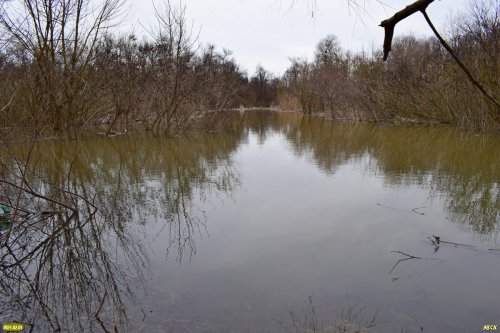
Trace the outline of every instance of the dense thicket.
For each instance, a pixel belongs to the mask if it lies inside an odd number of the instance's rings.
[[[325,114],[336,119],[382,122],[448,123],[481,129],[497,129],[500,125],[500,112],[496,106],[477,91],[451,57],[435,38],[398,37],[394,40],[393,51],[387,62],[381,62],[382,50],[354,53],[342,49],[336,37],[331,35],[320,41],[313,60],[294,58],[282,78],[277,78],[259,65],[251,78],[241,70],[228,50],[218,51],[211,44],[202,48],[186,22],[185,11],[166,2],[162,8],[157,8],[157,21],[147,38],[138,39],[134,34],[119,36],[109,34],[122,0],[102,0],[101,7],[90,9],[88,1],[67,0],[55,2],[23,0],[19,2],[4,3],[0,8],[0,107],[3,124],[3,135],[24,129],[28,134],[49,132],[78,134],[84,128],[108,134],[138,127],[175,136],[200,127],[210,131],[218,129],[224,121],[222,110],[244,106],[268,107],[277,105],[282,109]],[[468,13],[454,21],[447,37],[457,54],[491,95],[499,97],[500,49],[499,8],[494,0],[473,3]]]
[[[2,34],[0,52],[0,104],[5,130],[24,128],[28,133],[53,131],[78,133],[83,129],[97,129],[108,134],[137,126],[171,135],[177,135],[199,126],[207,130],[216,129],[222,122],[221,110],[245,104],[268,106],[273,99],[270,74],[259,66],[254,77],[250,78],[239,68],[229,51],[217,52],[212,44],[202,48],[187,24],[184,9],[174,7],[167,1],[162,8],[156,7],[157,21],[148,38],[139,41],[133,34],[119,37],[109,34],[121,4],[119,0],[104,0],[99,8],[90,9],[88,1],[67,0],[55,2],[25,0],[18,3],[4,3],[0,9],[0,28]]]
[[[500,110],[474,87],[436,38],[419,38],[408,36],[396,38],[393,44],[393,50],[387,62],[381,62],[382,50],[354,54],[342,50],[335,36],[327,36],[318,44],[314,60],[294,59],[283,77],[279,91],[279,105],[285,108],[294,108],[309,114],[322,113],[338,119],[363,120],[379,122],[413,122],[448,123],[482,129],[494,129],[500,127]],[[500,96],[499,76],[500,70],[500,25],[499,20],[500,8],[495,1],[471,3],[470,12],[452,22],[448,38],[455,52],[487,90],[494,96]]]

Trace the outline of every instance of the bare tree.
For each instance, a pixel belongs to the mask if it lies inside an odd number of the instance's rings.
[[[37,101],[35,110],[30,110],[33,115],[47,117],[56,131],[69,128],[77,124],[82,125],[83,116],[88,110],[81,95],[85,93],[87,83],[88,69],[91,62],[96,43],[105,31],[116,23],[123,0],[104,0],[96,6],[89,0],[68,0],[58,1],[24,0],[19,3],[3,4],[0,8],[0,42],[22,49],[33,63],[32,76],[33,95]]]

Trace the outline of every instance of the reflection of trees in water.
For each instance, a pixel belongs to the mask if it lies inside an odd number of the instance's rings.
[[[340,132],[334,131],[331,126],[332,122],[328,119],[304,117],[300,122],[298,127],[288,133],[287,137],[297,154],[309,154],[320,169],[329,174],[333,174],[339,166],[352,159],[358,159],[362,157],[367,148],[365,144],[370,133],[361,133],[356,130],[356,125],[348,124],[343,124]]]
[[[367,158],[368,164],[368,171],[383,175],[386,184],[398,186],[415,184],[429,188],[436,193],[442,193],[448,209],[453,220],[468,224],[479,233],[492,233],[500,222],[500,155],[497,150],[500,145],[500,136],[473,133],[451,128],[395,127],[378,127],[368,124],[338,124],[323,118],[298,117],[297,115],[285,113],[276,113],[270,117],[267,128],[263,119],[257,121],[259,133],[266,133],[266,129],[284,133],[297,155],[310,155],[320,169],[329,174],[334,173],[338,167],[353,159]],[[258,118],[263,116],[253,115]]]
[[[125,317],[123,297],[130,296],[127,275],[117,260],[120,255],[112,251],[114,247],[120,250],[140,275],[146,263],[141,247],[112,221],[98,221],[93,215],[82,219],[76,212],[70,215],[63,213],[45,213],[46,217],[36,216],[17,219],[2,245],[1,255],[0,292],[1,296],[0,309],[6,320],[17,320],[28,323],[37,331],[62,331],[77,332],[100,327],[106,331],[112,331],[112,327],[120,327]]]
[[[287,138],[296,154],[311,156],[322,171],[331,173],[352,159],[367,159],[369,172],[383,173],[385,182],[396,186],[414,184],[425,186],[442,193],[453,218],[469,224],[478,232],[491,233],[499,223],[499,173],[500,157],[496,152],[500,139],[492,136],[479,136],[445,128],[378,128],[371,125],[337,124],[325,119],[306,117],[291,113],[276,113],[250,112],[245,114],[232,131],[225,134],[206,134],[187,139],[168,139],[146,136],[126,136],[109,139],[96,138],[83,141],[38,143],[34,152],[20,148],[16,149],[19,163],[0,155],[0,201],[15,207],[9,219],[0,221],[0,319],[25,321],[36,326],[35,331],[74,331],[96,330],[112,331],[125,325],[126,313],[124,298],[133,297],[131,283],[141,283],[142,273],[148,270],[147,256],[139,240],[145,227],[155,226],[168,232],[169,238],[168,251],[179,260],[194,253],[196,237],[206,228],[202,204],[215,195],[229,193],[238,186],[238,177],[231,163],[230,155],[249,131],[257,133],[262,144],[272,132],[279,132]]]
[[[238,137],[231,134],[211,134],[188,139],[170,140],[149,137],[137,138],[120,138],[111,141],[110,152],[103,151],[103,147],[98,148],[104,156],[97,168],[102,173],[97,176],[103,186],[97,191],[107,201],[103,206],[108,209],[107,215],[116,215],[116,206],[121,206],[120,212],[125,213],[128,219],[138,220],[143,224],[157,222],[169,231],[169,252],[175,250],[177,260],[181,260],[184,254],[191,255],[195,250],[194,236],[200,233],[204,227],[205,219],[202,209],[198,206],[210,196],[229,193],[238,185],[238,179],[229,156],[236,149]],[[95,152],[89,153],[95,156]]]
[[[29,161],[27,169],[20,163],[18,168],[15,161],[4,158],[2,163],[1,200],[14,208],[10,218],[13,223],[10,229],[2,233],[0,285],[2,320],[18,320],[35,326],[35,331],[60,331],[76,332],[94,330],[114,331],[126,324],[125,298],[133,297],[131,283],[140,283],[143,273],[148,271],[148,259],[139,240],[145,224],[157,223],[169,231],[168,251],[175,251],[177,260],[181,260],[184,255],[191,255],[195,249],[195,237],[203,229],[205,221],[201,209],[194,202],[204,202],[210,194],[228,193],[238,185],[238,180],[231,163],[230,154],[235,149],[239,139],[237,135],[214,134],[179,140],[145,136],[122,137],[111,139],[92,139],[81,142],[46,142],[35,145],[35,151],[30,152],[21,148],[16,150],[20,161]]]

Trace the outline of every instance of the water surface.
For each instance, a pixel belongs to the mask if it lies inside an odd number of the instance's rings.
[[[35,169],[43,177],[93,199],[101,212],[87,223],[76,222],[63,233],[57,218],[42,226],[36,223],[15,242],[29,241],[36,253],[21,277],[26,281],[45,278],[51,281],[47,290],[9,289],[3,283],[2,294],[11,297],[23,295],[36,311],[3,303],[2,320],[16,316],[44,328],[51,319],[57,321],[63,331],[112,331],[114,326],[123,331],[176,332],[305,332],[305,328],[323,327],[326,332],[345,318],[349,327],[368,326],[375,314],[374,332],[481,332],[484,324],[500,324],[500,245],[497,239],[500,217],[500,137],[448,128],[381,127],[367,124],[338,124],[322,118],[311,118],[292,113],[263,112],[255,111],[236,116],[227,131],[174,139],[135,134],[111,138],[94,138],[81,142],[45,142],[37,145]],[[35,273],[46,262],[47,252],[60,255],[53,269]],[[48,249],[39,233],[55,235]],[[74,292],[60,295],[61,285],[75,285]],[[36,305],[41,298],[49,306]],[[53,311],[43,315],[43,308]]]

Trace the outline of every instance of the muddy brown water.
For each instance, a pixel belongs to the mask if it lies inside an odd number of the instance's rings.
[[[62,331],[104,331],[143,332],[310,332],[333,332],[342,319],[349,323],[348,328],[369,326],[375,314],[374,332],[482,332],[484,324],[500,324],[500,244],[498,240],[500,216],[500,135],[480,134],[447,127],[383,127],[367,124],[340,124],[321,118],[312,118],[293,113],[252,111],[237,115],[225,132],[170,139],[142,134],[131,134],[110,138],[96,137],[80,142],[43,142],[36,146],[35,168],[44,178],[91,197],[101,212],[88,223],[78,223],[55,237],[49,249],[37,235],[61,232],[57,221],[37,220],[30,235],[16,238],[17,243],[27,242],[37,251],[21,279],[36,280],[36,268],[47,262],[47,253],[58,253],[58,261],[49,255],[57,270],[42,270],[37,279],[44,281],[40,290],[10,289],[2,283],[1,321],[25,321],[33,324],[35,333],[53,330],[48,321],[58,322]],[[23,307],[16,302],[21,298],[32,307]],[[2,269],[3,281],[7,281],[8,268]],[[44,299],[48,315],[37,302]],[[10,260],[2,248],[4,264]]]

